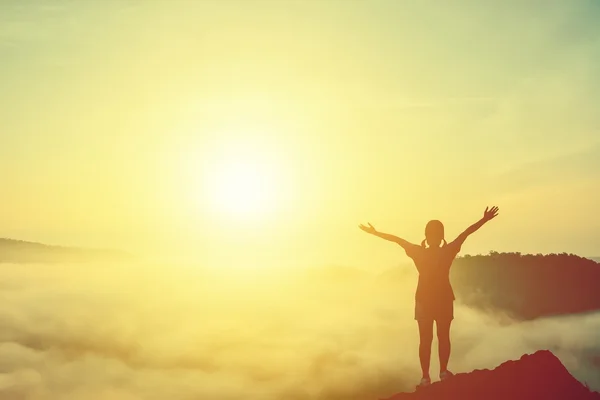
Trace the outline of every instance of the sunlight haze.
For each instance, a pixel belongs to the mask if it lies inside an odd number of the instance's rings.
[[[600,264],[586,258],[600,255],[600,0],[509,0],[505,1],[357,0],[0,0],[0,349],[0,398],[37,400],[367,400],[388,398],[456,373],[465,376],[468,390],[493,387],[478,372],[541,350],[550,350],[581,385],[600,391]],[[546,382],[567,382],[519,361],[528,386],[549,392]],[[430,219],[428,234],[429,248],[419,247]],[[429,377],[426,350],[433,344]]]
[[[499,2],[226,0],[220,1],[3,1],[0,5],[0,164],[3,174],[0,236],[65,245],[120,248],[140,253],[188,255],[207,265],[306,265],[337,264],[384,268],[405,260],[401,249],[366,236],[356,225],[370,222],[377,228],[420,244],[427,220],[442,220],[449,240],[481,216],[485,206],[495,204],[502,209],[493,229],[484,229],[464,245],[463,253],[486,253],[490,250],[538,253],[571,252],[586,256],[600,255],[600,220],[594,208],[600,203],[600,30],[600,3],[592,1]]]

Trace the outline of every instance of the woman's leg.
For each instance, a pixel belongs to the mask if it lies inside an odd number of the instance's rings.
[[[440,368],[440,373],[447,371],[447,368],[451,350],[450,335],[450,330],[452,319],[444,319],[436,321],[437,331],[438,345]]]
[[[419,354],[420,362],[422,370],[423,378],[430,378],[429,370],[430,366],[431,348],[433,336],[433,319],[419,319],[418,321],[420,341],[419,350]]]

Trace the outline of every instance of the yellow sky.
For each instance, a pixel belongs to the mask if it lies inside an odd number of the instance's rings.
[[[543,8],[524,2],[442,4],[438,2],[366,1],[148,1],[64,2],[5,2],[0,5],[0,167],[3,172],[0,236],[70,245],[119,247],[138,252],[192,254],[207,264],[266,265],[303,264],[394,265],[404,257],[398,248],[365,235],[355,226],[368,220],[380,229],[419,243],[428,219],[442,219],[449,239],[479,218],[486,205],[498,204],[501,216],[470,239],[463,249],[468,253],[498,251],[600,253],[600,219],[593,208],[600,201],[599,95],[600,29],[596,26],[600,11],[595,2],[546,2]],[[269,182],[270,207],[252,216],[215,210],[214,185],[234,163],[233,159]]]

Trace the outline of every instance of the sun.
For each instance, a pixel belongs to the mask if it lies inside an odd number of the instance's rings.
[[[277,204],[275,172],[272,168],[259,160],[245,159],[225,159],[220,161],[210,173],[206,193],[209,199],[211,207],[214,211],[231,216],[240,217],[250,217],[263,216],[273,211]]]
[[[274,226],[286,219],[297,206],[297,189],[299,180],[296,150],[274,132],[285,132],[284,128],[276,129],[271,124],[254,122],[250,120],[241,119],[235,123],[228,123],[200,136],[192,134],[182,136],[183,140],[178,143],[177,151],[170,153],[176,155],[173,169],[178,179],[173,179],[173,192],[179,193],[182,204],[186,204],[184,213],[194,220],[218,224],[224,223],[227,229],[266,226]]]
[[[217,222],[250,222],[265,221],[277,218],[277,214],[289,203],[290,180],[286,173],[284,154],[267,142],[258,140],[254,135],[245,140],[223,139],[209,148],[205,148],[199,165],[198,157],[189,157],[198,160],[193,162],[188,176],[193,179],[194,171],[202,170],[201,185],[191,189],[200,195],[199,202],[203,214],[209,216]]]

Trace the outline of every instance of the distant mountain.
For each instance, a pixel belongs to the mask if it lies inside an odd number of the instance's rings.
[[[129,259],[133,256],[123,251],[103,249],[93,249],[70,247],[48,245],[40,243],[17,240],[12,239],[0,238],[0,263],[39,263],[72,262],[107,261],[125,260]]]
[[[429,386],[410,393],[401,393],[395,395],[385,400],[432,400],[449,399],[464,400],[468,399],[511,400],[529,400],[533,399],[548,400],[600,400],[600,393],[593,392],[574,378],[562,364],[559,359],[546,349],[530,355],[525,355],[516,361],[508,361],[493,370],[476,370],[470,373],[458,374],[444,382],[436,382]]]
[[[528,320],[548,316],[573,314],[600,310],[600,264],[590,259],[571,254],[529,254],[491,252],[487,255],[465,256],[456,259],[451,270],[451,280],[457,301],[472,307],[487,310],[497,310],[521,320]],[[405,268],[394,268],[382,274],[379,279],[390,287],[400,287],[407,278],[416,281],[416,271]]]
[[[473,307],[499,309],[522,319],[531,319],[547,316],[580,313],[600,310],[600,265],[594,261],[572,254],[538,254],[502,253],[492,252],[488,255],[466,256],[457,259],[452,268],[451,277],[457,299]]]

